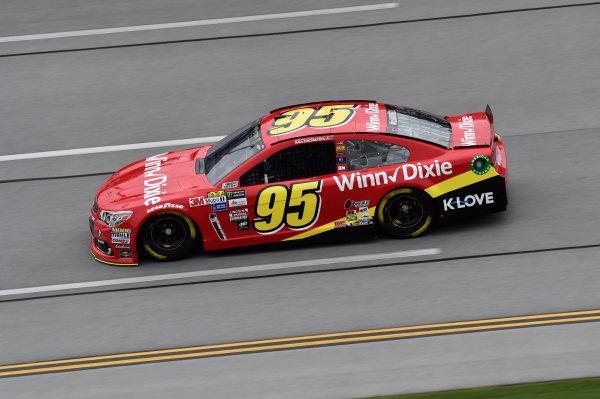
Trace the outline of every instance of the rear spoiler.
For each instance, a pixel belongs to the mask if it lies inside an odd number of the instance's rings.
[[[492,125],[493,123],[493,114],[490,106],[487,104],[486,106],[485,113],[489,120]]]
[[[492,146],[495,134],[493,126],[493,114],[491,108],[488,103],[484,112],[482,112],[445,117],[452,126],[452,137],[451,148],[455,148],[481,146]]]

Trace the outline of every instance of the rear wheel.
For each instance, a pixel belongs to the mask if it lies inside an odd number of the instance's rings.
[[[398,238],[407,238],[419,236],[425,232],[429,227],[433,219],[433,207],[432,202],[428,195],[419,190],[411,188],[400,188],[390,192],[383,197],[377,209],[377,219],[382,229],[391,236]]]
[[[197,235],[197,229],[193,221],[188,217],[183,214],[164,212],[153,216],[146,222],[142,228],[142,238],[143,246],[148,253],[155,258],[162,261],[167,261],[180,259],[185,257],[194,249]]]

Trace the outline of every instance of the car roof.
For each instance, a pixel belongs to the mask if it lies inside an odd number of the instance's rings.
[[[392,125],[388,126],[388,110],[402,108],[397,106],[366,100],[337,101],[324,101],[293,105],[277,109],[264,116],[261,121],[261,135],[265,144],[269,146],[279,142],[304,138],[314,136],[331,135],[347,133],[372,133],[377,134],[381,133],[407,137]],[[434,143],[448,148],[450,137],[444,137],[443,143]],[[437,118],[441,121],[448,124],[448,134],[451,134],[449,129],[450,125],[444,118],[427,114],[428,116]],[[418,113],[423,111],[407,109]]]
[[[362,132],[367,131],[367,124],[376,119],[380,121],[385,117],[385,106],[374,101],[362,100],[353,100],[349,101],[325,101],[294,105],[274,110],[262,118],[261,125],[261,131],[263,140],[268,146],[281,141],[319,135]],[[325,125],[323,116],[317,113],[319,109],[328,105],[327,110],[332,110],[341,117],[347,116],[343,123],[330,126],[310,126],[316,124],[307,121],[298,128],[280,133],[278,127],[284,126],[294,119],[309,118],[320,122]],[[381,124],[371,124],[372,132],[377,133],[381,131]],[[293,124],[297,124],[300,120],[296,120]]]

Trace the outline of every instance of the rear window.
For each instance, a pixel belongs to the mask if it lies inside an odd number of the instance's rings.
[[[445,148],[449,148],[452,136],[450,123],[442,117],[429,113],[411,108],[386,105],[387,117],[387,129],[386,133],[400,136],[413,138],[441,146]]]

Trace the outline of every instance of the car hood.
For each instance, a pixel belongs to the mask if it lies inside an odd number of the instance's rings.
[[[100,188],[97,196],[99,204],[103,207],[110,203],[110,210],[130,209],[136,206],[152,206],[167,200],[172,202],[180,198],[183,192],[190,190],[208,189],[212,187],[203,174],[196,174],[195,167],[196,159],[204,157],[210,146],[203,146],[186,150],[169,152],[155,155],[135,162],[121,169],[111,176]]]

